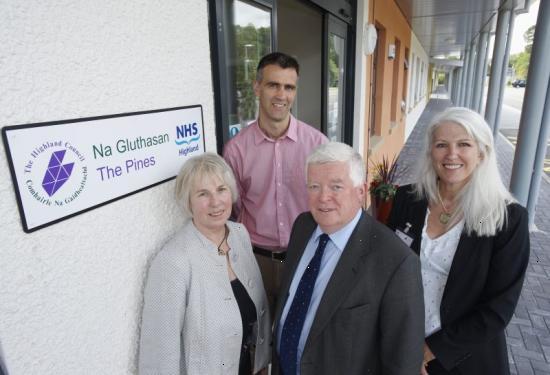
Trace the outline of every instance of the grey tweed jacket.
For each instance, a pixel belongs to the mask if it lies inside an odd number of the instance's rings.
[[[165,245],[152,262],[145,287],[139,358],[139,373],[143,375],[218,374],[238,374],[242,334],[242,324],[240,312],[229,281],[226,257],[218,256],[216,246],[206,239],[189,220],[181,231]],[[267,300],[260,272],[252,252],[249,236],[244,226],[228,221],[231,266],[256,306],[257,318],[254,341],[256,346],[254,366],[255,372],[266,366],[270,359],[270,339],[271,325]]]

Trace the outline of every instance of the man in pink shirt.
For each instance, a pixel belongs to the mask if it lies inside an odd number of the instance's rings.
[[[239,190],[239,198],[234,207],[234,213],[239,221],[243,223],[249,231],[255,254],[260,268],[272,312],[280,282],[280,275],[293,222],[300,213],[308,210],[305,174],[305,160],[314,148],[329,141],[325,135],[309,125],[295,118],[289,113],[296,95],[299,69],[299,63],[292,57],[279,52],[274,52],[263,57],[258,65],[254,90],[259,100],[259,112],[257,120],[244,129],[226,144],[224,150],[224,158],[233,169]]]

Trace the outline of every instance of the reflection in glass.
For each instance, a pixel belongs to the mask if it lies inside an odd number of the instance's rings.
[[[332,141],[343,141],[343,110],[344,80],[344,65],[345,67],[344,54],[345,48],[344,39],[334,34],[330,34],[328,42],[329,47],[328,54],[328,76],[327,125],[327,137]]]
[[[228,44],[228,60],[227,74],[230,88],[229,109],[229,137],[236,135],[240,129],[246,126],[256,118],[258,104],[253,89],[253,82],[255,78],[257,64],[262,56],[271,52],[271,13],[269,9],[250,4],[244,1],[234,0],[231,9],[232,19]]]

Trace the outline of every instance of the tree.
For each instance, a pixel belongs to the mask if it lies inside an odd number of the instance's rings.
[[[526,31],[523,36],[526,43],[525,47],[523,52],[516,54],[510,56],[509,60],[509,64],[513,67],[515,72],[516,78],[521,79],[526,79],[528,71],[531,54],[533,44],[535,29],[535,25],[531,25]]]
[[[521,79],[526,79],[529,66],[530,56],[529,52],[524,51],[520,53],[516,54],[510,56],[509,63],[514,69],[516,78]]]
[[[524,39],[526,43],[525,48],[525,52],[531,53],[534,38],[535,28],[536,25],[532,25],[527,29],[523,35]]]

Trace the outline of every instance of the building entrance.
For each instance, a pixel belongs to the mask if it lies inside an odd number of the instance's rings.
[[[352,138],[353,100],[353,56],[354,14],[349,0],[336,0],[328,2],[321,0],[209,0],[211,27],[211,42],[214,65],[213,76],[215,91],[218,148],[220,152],[227,141],[256,118],[258,102],[252,89],[257,64],[262,56],[273,51],[281,51],[297,58],[301,66],[298,93],[291,111],[295,117],[321,130],[332,140],[350,142]]]

